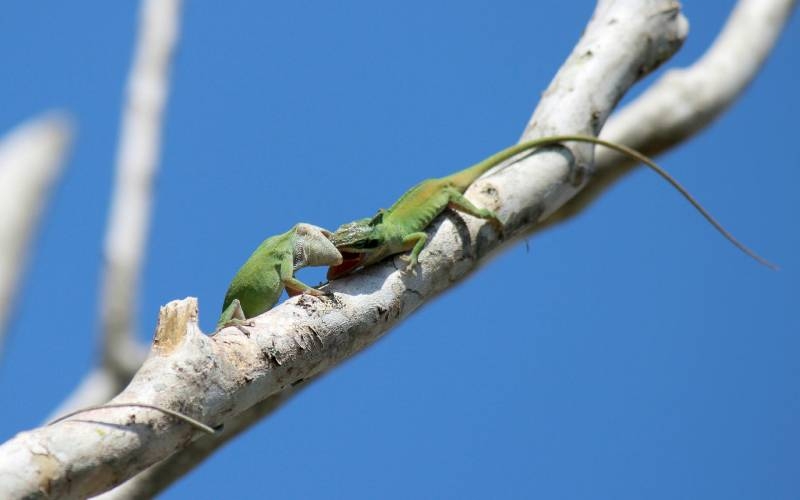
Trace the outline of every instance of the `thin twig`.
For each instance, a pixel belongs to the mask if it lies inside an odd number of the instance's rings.
[[[200,430],[214,436],[216,431],[202,422],[182,413],[169,409],[154,405],[141,403],[110,403],[107,404],[91,406],[73,411],[55,419],[46,425],[52,425],[77,415],[92,411],[113,408],[135,407],[149,409],[159,411],[189,424]]]

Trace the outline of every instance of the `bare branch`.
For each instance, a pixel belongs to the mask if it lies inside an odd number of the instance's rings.
[[[500,243],[479,219],[465,218],[438,220],[416,275],[400,274],[392,262],[372,267],[352,277],[331,284],[336,299],[298,296],[256,318],[249,337],[232,327],[207,338],[197,326],[197,305],[194,299],[170,303],[162,310],[152,352],[127,388],[113,402],[139,402],[177,410],[215,427],[270,397],[337,364],[372,343],[425,302],[467,276],[493,252],[512,243],[513,237]],[[71,419],[19,435],[0,447],[0,497],[50,495],[89,496],[110,488],[178,450],[185,448],[195,438],[193,429],[152,410],[111,408],[95,411],[81,419]],[[639,77],[666,59],[680,46],[688,27],[676,4],[669,0],[602,0],[577,47],[562,67],[531,121],[549,132],[596,130],[627,88]],[[564,148],[535,154],[475,184],[467,193],[495,210],[506,222],[506,234],[512,236],[528,232],[545,215],[553,212],[579,189],[582,169],[591,162]]]
[[[192,470],[217,450],[244,431],[277,409],[319,377],[317,376],[312,379],[286,389],[267,398],[226,422],[223,430],[212,436],[201,436],[186,447],[113,489],[94,498],[98,500],[152,498]]]
[[[679,144],[702,130],[728,109],[753,79],[773,48],[795,5],[796,0],[740,0],[736,6],[718,37],[702,57],[688,68],[670,70],[637,99],[610,118],[601,135],[603,139],[627,145],[650,156],[654,156]],[[562,222],[581,212],[615,182],[631,171],[637,165],[631,159],[601,148],[596,154],[595,173],[589,186],[543,224],[547,227]]]
[[[24,124],[9,133],[0,143],[0,352],[2,354],[4,334],[8,323],[14,297],[29,251],[31,240],[45,205],[49,199],[49,191],[61,170],[72,136],[72,125],[65,115],[50,113]]]

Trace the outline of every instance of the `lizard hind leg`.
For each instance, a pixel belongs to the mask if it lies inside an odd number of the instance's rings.
[[[449,197],[448,206],[450,208],[488,221],[501,238],[504,233],[504,225],[494,212],[488,209],[482,208],[476,206],[460,192],[453,188],[449,188],[448,193]]]

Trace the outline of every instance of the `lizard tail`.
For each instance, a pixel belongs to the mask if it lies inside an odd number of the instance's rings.
[[[721,234],[732,244],[744,253],[759,263],[773,270],[780,269],[777,265],[762,257],[741,242],[722,226],[700,203],[689,191],[665,170],[644,154],[626,146],[609,142],[601,139],[589,136],[572,136],[563,136],[562,141],[571,141],[588,142],[608,148],[629,156],[643,163],[669,183],[673,187]]]
[[[665,170],[648,157],[632,148],[587,135],[559,135],[535,139],[519,143],[495,154],[467,169],[452,175],[451,179],[457,186],[464,183],[464,191],[475,180],[490,169],[499,164],[523,152],[536,148],[563,142],[578,142],[589,143],[605,147],[626,155],[643,163],[669,183],[673,187],[720,233],[731,243],[744,253],[761,264],[776,271],[778,266],[764,258],[738,240],[727,230],[674,178]]]

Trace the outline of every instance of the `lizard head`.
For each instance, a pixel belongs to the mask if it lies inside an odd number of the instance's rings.
[[[294,235],[293,262],[295,270],[307,266],[337,265],[342,263],[342,257],[331,241],[332,233],[320,227],[305,223],[299,223],[294,228]]]
[[[381,250],[384,244],[384,240],[381,236],[381,225],[384,211],[380,210],[376,216],[362,219],[341,225],[333,234],[331,238],[332,243],[340,252],[343,258],[342,263],[330,267],[327,274],[327,279],[334,279],[345,275],[359,268],[380,260],[383,256]]]

